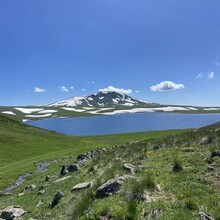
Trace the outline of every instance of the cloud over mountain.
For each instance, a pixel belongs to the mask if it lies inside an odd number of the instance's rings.
[[[112,86],[108,86],[108,87],[103,89],[99,89],[100,92],[116,92],[126,94],[131,94],[133,91],[130,89],[117,88]]]
[[[153,91],[167,91],[181,89],[185,88],[183,84],[178,84],[171,81],[165,81],[161,82],[158,84],[152,86],[149,88]]]

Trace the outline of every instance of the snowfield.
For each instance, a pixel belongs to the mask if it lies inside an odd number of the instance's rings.
[[[10,111],[4,111],[2,112],[3,114],[16,115],[14,112]]]
[[[21,112],[26,114],[30,114],[34,112],[44,111],[43,110],[45,109],[43,108],[15,108],[16,110],[21,111]]]
[[[48,117],[49,117],[53,114],[45,114],[43,115],[25,115],[25,117],[34,118]]]
[[[77,109],[69,107],[63,107],[61,108],[67,111],[71,111],[80,112],[85,112],[85,110],[83,109]]]

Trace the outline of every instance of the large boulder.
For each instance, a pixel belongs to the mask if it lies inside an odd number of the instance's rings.
[[[101,198],[109,196],[114,194],[118,191],[119,191],[120,188],[122,184],[126,179],[131,178],[131,176],[125,175],[123,176],[122,176],[109,180],[98,188],[96,192],[96,196],[97,198]]]
[[[26,213],[26,211],[25,211],[19,206],[10,206],[8,207],[7,207],[4,209],[0,211],[0,218],[7,220],[11,220],[20,218],[20,217]]]

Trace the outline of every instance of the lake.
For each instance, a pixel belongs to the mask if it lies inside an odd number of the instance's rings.
[[[57,118],[40,120],[34,121],[29,121],[25,123],[31,125],[45,129],[54,131],[66,134],[78,136],[99,135],[119,133],[136,132],[146,131],[161,130],[181,129],[190,128],[197,128],[211,124],[220,121],[220,114],[188,114],[166,113],[139,113],[135,114],[122,114],[107,116],[76,117],[72,118]]]

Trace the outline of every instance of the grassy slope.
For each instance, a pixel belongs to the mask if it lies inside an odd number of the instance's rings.
[[[177,134],[173,131],[101,136],[97,137],[70,137],[34,128],[0,117],[0,150],[1,160],[8,159],[1,168],[4,175],[0,182],[4,182],[5,177],[11,179],[11,172],[20,172],[21,168],[27,170],[33,167],[33,160],[57,159],[57,163],[51,164],[47,170],[27,179],[24,185],[17,188],[11,197],[0,197],[1,207],[18,204],[31,213],[24,215],[24,219],[34,218],[39,219],[144,219],[152,219],[146,215],[156,210],[159,215],[157,219],[173,220],[180,219],[190,220],[198,219],[198,212],[201,211],[209,214],[216,219],[220,219],[220,201],[219,188],[220,158],[210,158],[212,150],[219,149],[220,139],[220,123],[194,131]],[[137,170],[133,180],[125,182],[118,194],[102,199],[94,198],[95,190],[103,183],[116,176],[127,174],[123,167],[125,161],[135,165]],[[81,170],[68,175],[70,179],[57,183],[53,181],[59,179],[60,165],[74,163],[76,154],[98,147],[115,145],[116,142],[119,146],[95,157],[81,166]],[[93,181],[95,185],[90,189],[74,193],[70,193],[72,186],[85,181]],[[47,207],[57,190],[64,192],[64,197],[59,205],[52,209]],[[38,187],[31,192],[27,192],[24,196],[18,197],[24,186],[34,184]],[[213,143],[206,145],[199,145],[201,138],[207,136],[213,138]],[[175,163],[182,167],[181,171],[174,173],[172,169]],[[43,195],[38,194],[40,186],[47,186]],[[123,143],[138,139],[143,141],[129,145]],[[190,146],[196,151],[191,153],[183,151]],[[53,179],[49,182],[45,182],[45,175],[50,175]],[[207,169],[210,165],[214,167],[214,172]],[[13,155],[17,157],[16,161],[10,156],[6,155]],[[143,140],[152,137],[158,139]],[[20,153],[15,149],[20,147]],[[43,204],[37,206],[40,200]],[[160,146],[158,150],[154,148]]]
[[[145,132],[140,133],[122,134],[91,137],[76,137],[64,135],[53,132],[40,129],[23,124],[6,117],[0,116],[0,161],[1,165],[0,170],[0,175],[2,178],[0,181],[0,189],[1,189],[7,186],[17,178],[19,174],[23,174],[28,171],[32,171],[37,168],[33,164],[42,161],[50,161],[55,159],[59,159],[71,156],[74,158],[79,154],[96,148],[115,145],[116,144],[120,144],[134,140],[138,140],[148,138],[155,138],[167,135],[167,134],[180,132],[182,131],[152,132],[147,133]]]

